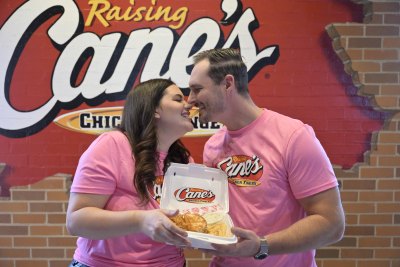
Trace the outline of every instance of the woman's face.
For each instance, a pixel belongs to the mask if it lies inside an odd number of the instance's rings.
[[[158,130],[160,134],[167,134],[177,138],[181,137],[186,133],[193,130],[193,125],[189,116],[189,109],[190,107],[185,100],[181,90],[175,85],[171,85],[165,90],[159,106],[156,110],[156,114]]]

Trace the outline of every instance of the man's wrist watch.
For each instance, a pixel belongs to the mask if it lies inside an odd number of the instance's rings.
[[[269,256],[268,251],[269,253],[269,249],[268,244],[266,239],[262,238],[260,238],[260,248],[257,254],[254,255],[254,259],[259,260],[261,260],[267,258]]]

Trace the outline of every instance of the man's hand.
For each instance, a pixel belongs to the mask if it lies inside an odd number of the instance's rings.
[[[258,236],[252,231],[243,229],[238,227],[233,227],[231,230],[233,234],[235,234],[238,238],[238,242],[234,244],[225,245],[219,244],[211,244],[216,250],[201,250],[206,253],[211,254],[218,256],[244,257],[252,257],[259,251],[260,245],[260,240]]]

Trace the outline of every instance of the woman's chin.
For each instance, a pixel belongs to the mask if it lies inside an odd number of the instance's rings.
[[[190,132],[194,130],[194,127],[191,123],[191,125],[187,127],[186,132],[186,133]]]
[[[193,131],[194,129],[194,127],[192,123],[191,122],[189,123],[185,123],[185,124],[182,128],[182,124],[180,127],[181,127],[180,137],[182,137],[189,132]]]

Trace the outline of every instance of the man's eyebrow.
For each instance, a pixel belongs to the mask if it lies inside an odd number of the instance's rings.
[[[189,88],[200,88],[203,87],[199,84],[194,84],[196,83],[192,84],[189,84]]]

